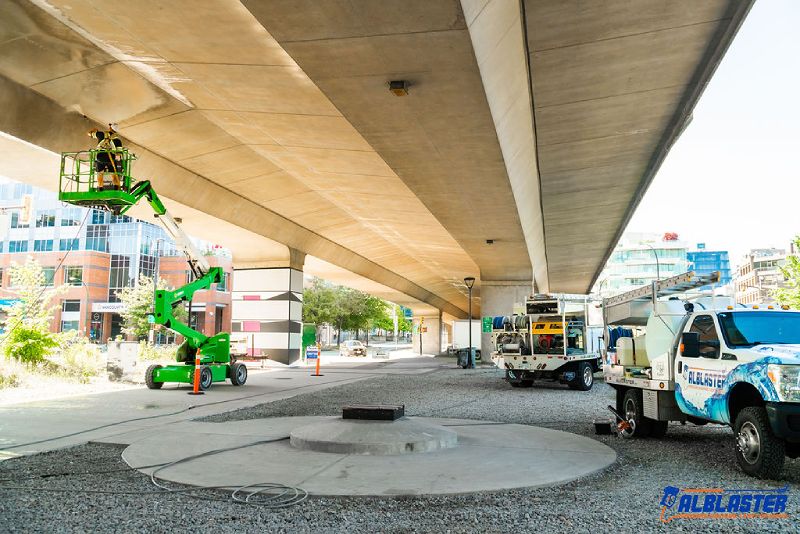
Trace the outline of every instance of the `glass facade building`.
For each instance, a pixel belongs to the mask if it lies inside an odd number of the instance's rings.
[[[728,251],[712,251],[701,249],[694,251],[688,251],[687,256],[689,264],[689,270],[693,270],[698,275],[707,275],[716,271],[720,273],[720,280],[717,286],[721,286],[730,283],[732,279],[731,270],[731,266]]]
[[[33,196],[33,211],[29,225],[21,223],[18,210],[12,211],[2,224],[4,232],[0,246],[0,298],[14,298],[7,271],[15,263],[24,263],[27,256],[32,255],[43,267],[48,285],[72,285],[57,310],[53,330],[83,330],[96,342],[121,335],[121,327],[119,289],[134,286],[140,276],[153,277],[165,257],[176,256],[172,270],[186,267],[183,255],[161,227],[126,216],[117,216],[105,211],[72,206],[59,202],[56,193],[35,188],[29,185],[6,180],[0,182],[0,205],[18,204],[26,193]],[[177,286],[185,283],[185,274],[174,278]],[[199,248],[209,250],[209,246],[203,242]],[[226,291],[218,286],[217,291]],[[216,295],[207,295],[217,300]]]
[[[663,279],[688,271],[687,244],[675,239],[666,239],[662,236],[656,234],[626,233],[610,257],[595,289],[607,296],[637,288],[655,281],[659,277]]]

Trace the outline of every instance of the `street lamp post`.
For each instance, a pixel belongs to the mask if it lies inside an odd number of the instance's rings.
[[[475,281],[475,277],[467,277],[463,279],[468,291],[469,310],[468,313],[469,317],[468,322],[469,341],[468,352],[468,368],[475,368],[475,363],[474,354],[472,346],[472,326],[471,328],[472,320],[472,291]]]
[[[647,243],[644,243],[644,245],[650,248],[653,252],[656,261],[657,273],[657,281],[660,281],[660,265],[658,255],[656,249],[651,245]]]

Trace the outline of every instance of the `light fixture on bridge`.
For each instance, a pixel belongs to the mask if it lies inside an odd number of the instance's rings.
[[[399,97],[404,96],[408,94],[408,89],[409,85],[408,81],[404,80],[395,80],[389,82],[389,89],[394,95]]]

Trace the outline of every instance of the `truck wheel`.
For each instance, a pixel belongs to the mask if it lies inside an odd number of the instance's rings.
[[[145,382],[149,390],[150,389],[159,389],[163,386],[163,382],[156,382],[154,378],[154,374],[156,370],[161,368],[163,366],[155,364],[148,367],[145,373]]]
[[[647,437],[650,433],[652,420],[648,419],[643,416],[643,398],[642,391],[638,389],[627,389],[623,402],[623,415],[629,420],[633,420],[635,425],[631,437]]]
[[[648,419],[651,425],[650,436],[657,439],[663,438],[667,434],[669,421],[664,421]]]
[[[200,389],[204,391],[211,387],[213,381],[213,377],[211,369],[207,366],[202,366],[200,372],[200,383],[199,385]]]
[[[532,384],[532,380],[526,380],[522,379],[522,372],[515,372],[510,370],[506,370],[506,379],[511,386],[516,388],[523,387],[530,387]]]
[[[593,387],[594,378],[592,365],[589,362],[583,361],[578,363],[576,368],[575,377],[568,384],[571,389],[585,391],[589,390]]]
[[[240,386],[244,385],[247,379],[247,368],[245,364],[240,362],[236,362],[230,365],[230,376],[231,384],[235,386]]]
[[[765,408],[751,406],[741,410],[736,418],[734,427],[736,460],[741,469],[747,474],[759,478],[773,479],[778,477],[782,470],[785,458],[785,442],[773,435],[766,412]]]

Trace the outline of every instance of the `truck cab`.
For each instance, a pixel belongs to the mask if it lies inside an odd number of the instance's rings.
[[[641,335],[617,339],[614,353],[608,355],[604,370],[607,383],[617,390],[617,412],[633,422],[631,435],[660,437],[666,432],[669,421],[691,422],[700,425],[711,423],[731,426],[734,432],[737,463],[746,473],[763,478],[773,478],[779,475],[786,455],[793,458],[800,456],[800,312],[776,305],[746,306],[734,304],[730,298],[709,296],[677,298],[677,292],[667,290],[675,280],[665,280],[653,285],[646,300],[634,293],[605,300],[604,312],[608,326],[617,327],[625,321]],[[619,307],[624,300],[628,310],[637,308],[650,310],[645,322],[633,314],[622,320]],[[688,272],[682,279],[683,286],[705,283]],[[645,356],[636,361],[637,344],[642,348]]]

